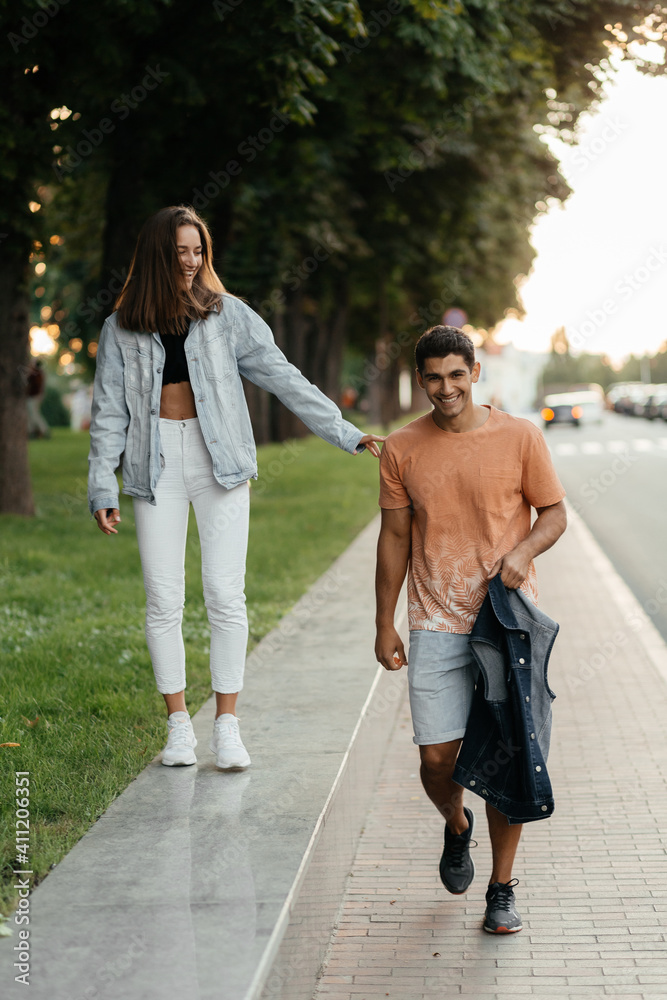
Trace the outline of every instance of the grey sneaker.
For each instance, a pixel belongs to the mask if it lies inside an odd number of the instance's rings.
[[[476,846],[476,842],[471,845],[471,840],[475,822],[475,818],[471,809],[464,807],[464,812],[469,824],[468,829],[459,835],[453,834],[445,825],[444,846],[439,868],[441,880],[448,891],[453,894],[461,894],[466,892],[473,880],[475,872],[475,867],[469,851],[470,846]]]
[[[486,894],[487,903],[484,920],[483,929],[490,933],[514,933],[522,930],[522,919],[516,908],[513,887],[518,883],[519,879],[513,879],[507,883],[496,882],[489,885]]]

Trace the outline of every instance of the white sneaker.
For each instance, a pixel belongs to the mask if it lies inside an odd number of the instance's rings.
[[[247,751],[241,739],[239,729],[239,721],[233,714],[224,713],[215,720],[210,746],[211,751],[216,755],[216,767],[225,770],[242,770],[249,766],[251,761]]]
[[[179,711],[171,714],[168,718],[168,724],[169,734],[167,743],[162,754],[162,764],[169,766],[179,766],[195,764],[197,759],[194,752],[197,742],[188,712]]]

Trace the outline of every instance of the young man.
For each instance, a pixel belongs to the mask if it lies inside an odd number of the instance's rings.
[[[481,374],[471,339],[453,327],[437,326],[426,332],[416,344],[417,378],[434,409],[387,437],[380,462],[382,523],[378,547],[376,583],[377,603],[376,659],[389,671],[408,664],[404,647],[394,625],[396,603],[408,567],[408,602],[410,639],[408,680],[415,743],[419,746],[423,788],[446,821],[440,876],[447,890],[458,895],[467,890],[475,874],[469,850],[475,817],[463,803],[463,788],[451,779],[468,718],[477,670],[469,649],[469,636],[492,577],[499,573],[507,588],[522,588],[535,604],[537,599],[534,557],[551,547],[565,530],[564,490],[554,470],[542,432],[531,422],[473,402],[472,387]],[[486,808],[493,858],[483,929],[492,932],[516,932],[523,927],[514,902],[512,869],[522,825],[512,824],[488,802]],[[531,508],[539,514],[531,530]]]

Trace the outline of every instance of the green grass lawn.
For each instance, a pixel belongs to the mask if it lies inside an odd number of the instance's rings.
[[[30,442],[36,517],[2,516],[0,522],[0,743],[20,743],[19,747],[0,747],[0,838],[1,850],[0,913],[9,914],[15,905],[15,771],[30,772],[30,860],[36,886],[162,747],[166,738],[164,701],[156,690],[144,633],[144,595],[131,498],[122,496],[120,535],[105,537],[89,517],[86,500],[88,434],[56,428],[51,439]],[[312,437],[298,442],[293,460],[280,444],[260,448],[260,485],[253,483],[247,591],[252,649],[377,512],[377,461],[368,454],[352,457]],[[199,539],[191,510],[186,557],[186,602],[183,627],[187,658],[188,706],[193,715],[210,695],[208,654],[209,630],[202,594]]]

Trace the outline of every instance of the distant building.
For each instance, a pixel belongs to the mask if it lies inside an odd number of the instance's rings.
[[[476,355],[481,365],[480,379],[474,393],[476,402],[480,404],[488,403],[514,414],[530,412],[539,407],[541,399],[541,373],[550,356],[546,353],[537,353],[519,350],[512,344],[501,345],[488,340],[485,346],[477,349]]]

